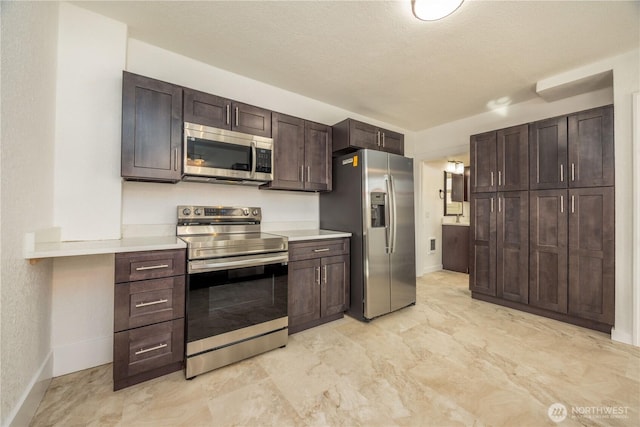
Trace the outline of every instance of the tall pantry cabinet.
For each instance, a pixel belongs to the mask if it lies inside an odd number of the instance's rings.
[[[542,120],[522,127],[529,130],[526,145],[528,152],[528,164],[515,161],[515,154],[508,163],[486,158],[488,149],[478,147],[487,140],[488,133],[471,136],[472,205],[471,228],[472,232],[470,288],[474,297],[599,330],[609,332],[614,322],[614,173],[613,106],[608,106],[564,116]],[[512,186],[510,192],[500,191],[500,185],[513,182],[516,173],[503,169],[506,163],[522,174],[526,168],[528,188]],[[501,131],[496,131],[498,156],[500,152],[498,141]],[[522,265],[523,257],[527,257],[527,265]],[[507,132],[513,135],[513,127]]]

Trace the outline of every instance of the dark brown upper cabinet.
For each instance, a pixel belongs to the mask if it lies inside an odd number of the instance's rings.
[[[530,189],[535,190],[562,188],[567,188],[567,163],[567,121],[566,116],[543,120],[530,124],[529,146],[530,150]]]
[[[471,156],[472,160],[471,177],[472,192],[516,191],[527,190],[529,186],[528,165],[528,124],[471,136]]]
[[[404,155],[404,135],[352,119],[346,119],[341,122],[333,125],[333,152],[337,154],[346,153],[360,149],[373,149],[401,155]]]
[[[123,71],[121,177],[130,180],[173,182],[180,181],[182,174],[181,162],[182,156],[182,88],[172,84]]]
[[[613,123],[613,106],[607,106],[570,115],[534,122],[530,127],[530,189],[575,188],[609,186],[614,185],[614,146]]]
[[[272,137],[272,126],[271,111],[191,89],[184,88],[184,121],[219,128],[265,137]]]
[[[574,114],[568,117],[568,144],[569,172],[570,177],[569,186],[575,188],[609,186],[614,186],[614,143],[613,120],[613,105]]]
[[[332,182],[331,171],[332,129],[328,126],[279,113],[272,113],[272,124],[274,144],[274,180],[260,188],[314,191],[330,191]]]

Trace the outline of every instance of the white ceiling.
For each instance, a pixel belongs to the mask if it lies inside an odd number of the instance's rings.
[[[129,24],[129,36],[218,67],[409,130],[422,130],[436,125],[487,111],[489,102],[506,96],[515,104],[536,97],[535,83],[539,80],[576,67],[637,48],[640,44],[640,1],[490,1],[468,0],[452,15],[440,21],[423,23],[410,14],[410,1],[237,1],[157,2],[73,2],[78,5]]]

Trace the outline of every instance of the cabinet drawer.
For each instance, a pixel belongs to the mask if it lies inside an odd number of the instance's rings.
[[[113,367],[114,379],[118,379],[140,374],[170,364],[182,361],[184,352],[184,318],[116,333],[114,337],[114,363]]]
[[[293,242],[289,243],[289,260],[293,261],[317,258],[331,256],[340,255],[349,253],[349,239],[334,239],[320,240],[301,242]]]
[[[185,295],[185,275],[173,277],[125,283],[115,285],[115,296],[114,331],[118,332],[126,329],[139,327],[174,319],[184,317]]]
[[[185,274],[185,249],[178,249],[176,250],[167,250],[140,252],[118,253],[115,258],[115,282],[119,283],[131,281],[142,280],[181,275]]]

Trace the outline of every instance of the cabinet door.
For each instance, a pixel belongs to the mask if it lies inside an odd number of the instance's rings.
[[[497,182],[499,191],[517,191],[529,189],[529,162],[528,125],[522,125],[497,131],[497,167],[498,171]]]
[[[465,273],[469,271],[469,226],[446,225],[442,225],[442,261],[443,269]]]
[[[321,191],[331,191],[332,187],[332,175],[331,171],[332,165],[332,160],[331,156],[332,150],[332,134],[331,127],[311,122],[306,122],[304,126],[305,160],[305,180],[304,187],[306,190]]]
[[[472,192],[476,193],[481,192],[493,192],[497,190],[497,179],[496,174],[497,166],[496,151],[497,147],[496,138],[496,131],[482,134],[471,136],[470,152],[471,158],[471,180]]]
[[[404,135],[402,134],[387,130],[381,130],[381,149],[387,152],[402,155],[404,155]]]
[[[529,195],[527,190],[517,192],[503,192],[498,194],[497,235],[497,276],[496,280],[497,296],[509,300],[524,303],[528,303],[529,273]]]
[[[121,176],[126,179],[178,182],[181,178],[182,170],[180,161],[182,157],[182,87],[123,71],[122,138]]]
[[[609,186],[614,185],[614,151],[613,128],[613,107],[609,106],[568,116],[569,137],[570,187],[586,187]]]
[[[544,190],[530,192],[530,263],[529,304],[535,306],[562,313],[567,313],[567,245],[568,241],[567,222],[568,203],[566,190]]]
[[[303,182],[305,146],[305,123],[303,119],[277,113],[273,113],[272,118],[272,127],[274,143],[274,178],[272,182],[268,184],[268,188],[282,189],[301,190],[305,187]]]
[[[250,105],[237,102],[232,102],[232,117],[231,130],[244,133],[271,138],[272,136],[272,130],[271,126],[272,122],[272,115],[271,111]]]
[[[214,95],[186,88],[184,88],[184,106],[183,111],[184,117],[184,121],[224,129],[230,129],[230,115],[231,101]]]
[[[529,156],[530,162],[530,189],[545,189],[566,188],[568,179],[567,158],[567,118],[563,117],[548,119],[530,124],[529,146],[530,152]]]
[[[479,193],[473,195],[471,202],[470,255],[469,278],[471,291],[494,296],[496,296],[496,194],[492,193]]]
[[[334,315],[345,311],[348,299],[349,279],[349,255],[343,255],[339,256],[321,258],[322,275],[321,294],[321,300],[320,304],[322,317]]]
[[[349,145],[354,148],[375,149],[375,150],[379,149],[379,136],[378,128],[372,125],[364,123],[354,120],[350,120],[349,127],[350,125],[349,136]]]
[[[614,231],[614,189],[610,187],[569,190],[570,205],[569,224],[569,314],[611,325],[614,323]]]
[[[320,318],[320,288],[321,274],[320,259],[311,259],[309,260],[289,262],[288,267],[288,281],[289,285],[288,308],[289,328]]]

